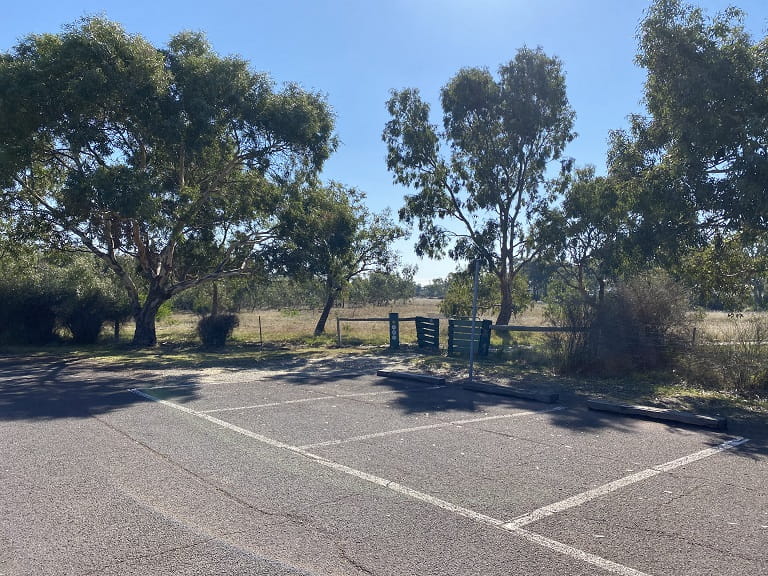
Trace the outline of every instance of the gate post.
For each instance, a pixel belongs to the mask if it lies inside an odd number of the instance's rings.
[[[390,350],[395,350],[399,349],[399,317],[398,313],[389,313],[389,326],[390,346]]]
[[[481,320],[480,338],[477,345],[478,349],[478,357],[486,357],[489,355],[492,320]]]

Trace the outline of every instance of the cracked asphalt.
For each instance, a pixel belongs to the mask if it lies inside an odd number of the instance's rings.
[[[739,431],[715,432],[589,411],[578,405],[547,405],[469,391],[450,384],[443,387],[374,376],[390,359],[366,360],[364,365],[320,363],[282,367],[278,370],[116,371],[82,361],[4,360],[0,369],[0,575],[220,575],[590,575],[721,575],[768,574],[768,434],[751,434],[747,441],[739,440]]]

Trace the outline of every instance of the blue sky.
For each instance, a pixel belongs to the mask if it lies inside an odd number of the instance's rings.
[[[650,2],[646,0],[342,0],[207,1],[181,0],[86,1],[38,0],[34,2],[14,2],[4,6],[0,26],[0,51],[6,51],[28,33],[59,32],[62,26],[86,15],[100,14],[121,23],[127,31],[143,35],[156,45],[164,45],[173,34],[182,30],[204,31],[217,53],[238,54],[249,60],[255,70],[269,72],[277,83],[292,81],[325,94],[336,112],[340,148],[328,162],[322,176],[364,190],[374,212],[389,207],[396,213],[407,191],[394,185],[385,165],[385,147],[380,137],[387,118],[385,103],[392,88],[419,87],[423,97],[433,103],[434,122],[439,122],[438,91],[463,66],[480,66],[493,70],[513,58],[518,48],[541,46],[547,54],[561,58],[566,74],[569,98],[577,116],[575,128],[579,135],[566,151],[579,165],[594,164],[603,172],[609,130],[625,127],[627,114],[642,112],[643,71],[634,66],[637,25]],[[732,3],[747,11],[747,29],[756,37],[763,37],[768,26],[768,3],[763,0],[702,0],[696,3],[712,15]],[[417,281],[426,282],[455,270],[454,262],[420,260],[411,252],[412,240],[398,246],[405,262],[418,264]]]

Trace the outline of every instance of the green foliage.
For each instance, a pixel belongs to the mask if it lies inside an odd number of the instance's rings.
[[[761,308],[761,285],[768,272],[768,247],[765,242],[751,243],[741,234],[733,234],[726,237],[717,235],[702,249],[689,253],[681,261],[676,271],[691,287],[698,305],[714,310],[742,310],[748,307]]]
[[[60,284],[61,299],[56,308],[57,316],[62,324],[71,333],[73,342],[80,344],[92,344],[96,342],[104,322],[122,323],[130,317],[130,307],[125,292],[116,284],[114,276],[90,254],[78,254],[59,260],[61,267],[57,272],[58,279],[50,279],[51,284]]]
[[[681,259],[702,249],[708,250],[717,236],[728,242],[733,235],[752,237],[744,245],[765,237],[768,227],[768,177],[768,115],[768,54],[766,41],[756,42],[743,29],[743,12],[732,7],[711,18],[701,9],[682,0],[654,0],[640,26],[637,63],[647,71],[645,90],[646,114],[630,117],[630,129],[612,134],[608,165],[612,178],[623,185],[632,199],[632,238],[647,262],[673,270]],[[730,298],[734,287],[729,285],[736,267],[747,263],[735,251],[723,250],[717,257],[735,258],[720,270],[702,260],[711,277],[705,279],[698,273],[690,282],[701,287],[701,295]],[[736,273],[743,278],[744,269]]]
[[[397,183],[414,188],[416,192],[406,197],[399,217],[407,223],[418,223],[417,254],[432,257],[448,256],[460,262],[481,257],[485,267],[499,278],[501,296],[498,323],[506,324],[513,311],[514,279],[523,265],[533,259],[540,250],[539,228],[547,223],[547,208],[553,203],[556,189],[544,185],[548,162],[560,159],[565,146],[574,136],[572,129],[574,115],[566,96],[564,77],[559,59],[546,56],[541,50],[520,49],[513,60],[499,68],[498,80],[486,69],[467,68],[460,70],[442,90],[443,131],[429,121],[430,108],[413,88],[394,92],[387,104],[391,118],[382,134],[388,150],[387,165]],[[444,220],[456,221],[462,231],[458,235]],[[563,171],[568,171],[571,162],[562,162]]]
[[[55,308],[59,301],[59,295],[36,282],[32,279],[18,279],[14,282],[3,282],[0,286],[0,298],[4,304],[0,311],[0,343],[7,344],[32,345],[44,345],[59,340],[55,330],[57,326]]]
[[[446,316],[455,317],[471,317],[472,311],[474,274],[470,271],[462,273],[450,274],[448,278],[448,286],[445,296],[439,306],[440,312]],[[478,282],[478,299],[477,303],[478,315],[482,316],[497,312],[501,298],[498,278],[491,273],[485,272],[480,275]],[[517,274],[514,281],[513,296],[515,315],[522,312],[530,305],[531,301],[525,276]]]
[[[434,279],[428,284],[424,286],[417,286],[416,295],[420,297],[433,298],[444,298],[446,294],[449,282],[448,279],[437,278]]]
[[[324,300],[323,309],[315,330],[316,336],[323,332],[331,308],[353,278],[380,272],[389,273],[397,267],[399,258],[391,244],[407,235],[405,230],[394,223],[388,210],[378,214],[370,212],[364,203],[365,195],[360,191],[334,183],[324,187],[310,181],[289,190],[294,198],[279,227],[279,235],[282,239],[274,260],[287,274],[304,281],[315,278],[324,285]]]
[[[549,248],[546,260],[552,263],[559,278],[568,286],[586,298],[602,299],[607,286],[623,275],[630,275],[635,267],[642,267],[643,263],[633,259],[633,243],[635,239],[631,235],[631,199],[615,179],[595,176],[594,166],[576,170],[573,176],[567,175],[563,182],[565,194],[560,208],[551,212],[549,225],[546,230]]]
[[[214,297],[218,300],[219,310],[236,310],[240,308],[236,303],[236,299],[240,293],[236,279],[217,281],[215,290],[213,283],[201,284],[179,294],[170,301],[171,310],[187,311],[200,315],[212,314]]]
[[[234,330],[239,324],[239,320],[237,316],[233,314],[221,314],[217,315],[208,315],[200,319],[197,325],[197,332],[204,346],[209,347],[223,347],[231,336]]]
[[[126,33],[118,24],[99,18],[86,18],[68,27],[62,34],[30,35],[0,59],[0,181],[14,233],[60,246],[71,245],[94,252],[121,280],[136,322],[135,344],[152,345],[156,342],[154,320],[159,307],[174,295],[199,284],[256,270],[262,248],[270,242],[286,198],[279,188],[297,174],[318,170],[334,148],[333,116],[323,97],[291,85],[277,91],[267,75],[252,72],[243,58],[218,56],[200,33],[182,33],[172,38],[166,48],[156,48],[140,36]]]
[[[66,329],[72,341],[78,344],[95,344],[105,321],[122,322],[129,316],[129,308],[124,295],[101,266],[90,254],[62,254],[45,256],[29,251],[17,260],[4,260],[0,266],[3,274],[0,283],[0,297],[4,304],[0,312],[0,342],[19,344],[43,345],[60,339],[59,329]]]
[[[373,272],[367,275],[353,279],[349,286],[347,302],[351,305],[356,306],[372,305],[377,306],[387,306],[398,302],[405,303],[412,299],[416,292],[416,286],[413,281],[413,277],[416,271],[414,267],[405,267],[399,272],[388,273],[382,272]]]
[[[323,288],[322,284],[313,279],[303,281],[283,276],[277,276],[267,279],[250,279],[246,282],[239,282],[237,289],[232,292],[232,305],[234,310],[280,309],[316,309],[323,306]]]

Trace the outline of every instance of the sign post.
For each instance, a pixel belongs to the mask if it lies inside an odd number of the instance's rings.
[[[399,317],[398,313],[389,313],[389,325],[390,345],[390,349],[395,350],[399,349]]]
[[[476,324],[477,310],[478,288],[479,264],[479,260],[475,258],[474,263],[473,296],[472,310],[471,331],[469,359],[469,382],[472,383],[474,374],[474,362],[475,344]]]

